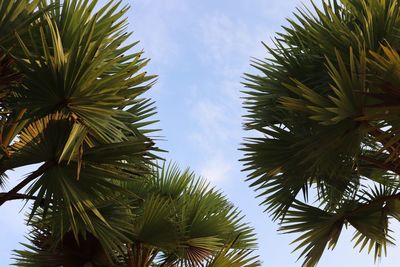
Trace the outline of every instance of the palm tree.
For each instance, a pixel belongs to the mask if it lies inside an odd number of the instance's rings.
[[[188,171],[181,172],[175,167],[156,172],[159,149],[155,147],[150,126],[154,121],[149,118],[156,112],[152,102],[142,96],[153,85],[155,76],[149,76],[142,70],[149,61],[141,57],[142,52],[133,52],[137,43],[126,44],[130,35],[126,30],[127,25],[124,15],[128,7],[111,0],[103,7],[96,7],[97,1],[75,0],[12,0],[0,2],[0,101],[1,105],[0,164],[0,186],[5,187],[6,171],[28,165],[37,167],[13,187],[0,194],[0,206],[9,200],[22,199],[32,204],[26,222],[32,229],[26,251],[17,251],[17,266],[169,266],[173,265],[190,266],[198,265],[217,266],[259,266],[258,260],[251,253],[255,246],[254,231],[243,221],[240,214],[224,196]]]
[[[81,234],[77,240],[71,231],[66,232],[62,237],[53,235],[50,224],[55,222],[59,224],[63,219],[60,212],[50,212],[46,219],[37,216],[33,222],[34,227],[29,239],[33,245],[24,245],[30,250],[26,251],[17,251],[17,266],[127,266],[131,267],[162,266],[244,266],[248,267],[259,266],[259,262],[250,254],[255,247],[255,240],[253,230],[243,221],[243,217],[237,209],[218,191],[212,188],[202,179],[196,178],[193,172],[186,170],[182,172],[174,165],[165,166],[160,170],[154,170],[153,174],[143,179],[124,181],[122,186],[133,194],[126,198],[123,206],[121,202],[121,194],[111,197],[105,202],[99,199],[97,207],[107,222],[111,225],[114,232],[103,234],[118,242],[117,236],[122,233],[126,240],[122,243],[116,243],[109,258],[103,245],[96,237],[100,231],[108,231],[103,222],[95,218],[91,220],[96,225],[95,229],[96,233],[88,231],[85,238]],[[65,225],[65,229],[71,229],[70,225]]]
[[[400,221],[400,182],[399,134],[400,130],[399,110],[400,62],[400,6],[397,0],[334,0],[322,2],[322,9],[313,4],[313,9],[298,9],[294,16],[274,41],[274,46],[266,47],[270,56],[263,60],[254,60],[252,65],[260,74],[247,74],[245,83],[247,90],[244,105],[248,112],[245,123],[245,129],[259,132],[259,137],[246,139],[243,149],[245,153],[244,163],[249,174],[248,178],[274,220],[279,220],[282,232],[298,234],[296,250],[302,250],[300,257],[304,257],[304,266],[315,266],[326,248],[335,248],[343,226],[351,225],[355,230],[353,241],[360,250],[374,251],[375,259],[385,254],[387,244],[393,244],[389,221]]]
[[[150,131],[141,128],[152,122],[145,119],[154,114],[154,108],[148,100],[138,97],[151,87],[154,76],[148,76],[141,70],[148,61],[140,57],[141,53],[127,54],[134,45],[120,46],[130,36],[124,32],[125,22],[122,18],[127,8],[118,9],[119,3],[111,2],[95,14],[91,13],[97,1],[76,1],[53,1],[49,3],[43,1],[2,1],[2,18],[26,16],[35,18],[20,35],[17,27],[11,29],[9,22],[4,24],[0,32],[10,30],[15,37],[10,47],[2,49],[6,56],[5,66],[11,74],[7,77],[19,77],[7,83],[2,100],[2,149],[1,168],[2,174],[11,169],[31,164],[41,164],[40,168],[33,172],[15,187],[1,195],[0,203],[20,196],[16,194],[25,186],[31,183],[26,195],[27,199],[35,196],[35,208],[40,204],[47,208],[57,202],[56,198],[68,195],[76,200],[75,204],[69,201],[76,208],[79,198],[87,194],[95,197],[109,180],[139,175],[149,170],[145,166],[153,156],[150,152],[154,144],[145,134]],[[77,190],[86,191],[82,183],[92,179],[92,190],[77,195]],[[33,11],[43,16],[34,16],[27,11]],[[49,176],[54,176],[55,172],[59,178],[50,180]],[[10,58],[16,63],[10,66]],[[30,19],[21,17],[21,22]],[[91,205],[85,200],[85,205]]]
[[[25,177],[14,187],[0,194],[0,205],[11,199],[21,199],[34,200],[28,222],[39,212],[44,218],[49,210],[62,213],[63,219],[71,223],[71,230],[76,239],[81,231],[94,230],[93,217],[101,219],[106,226],[110,227],[96,206],[95,200],[100,199],[117,191],[125,192],[113,181],[135,179],[150,171],[149,165],[155,149],[153,141],[145,135],[151,130],[142,128],[151,123],[147,118],[155,112],[149,99],[138,98],[153,85],[153,76],[149,76],[141,70],[149,61],[141,58],[141,52],[130,54],[129,50],[136,44],[122,45],[130,35],[125,33],[126,22],[122,17],[128,8],[119,8],[121,3],[110,2],[92,15],[92,11],[97,1],[28,1],[1,1],[0,10],[3,21],[0,25],[0,31],[9,38],[3,41],[3,73],[7,74],[2,82],[1,116],[1,177],[0,184],[4,185],[6,171],[23,166],[35,164],[38,168]],[[51,224],[53,234],[62,236],[66,230],[62,225]],[[86,226],[80,229],[75,220],[83,220]],[[112,245],[110,240],[104,240],[108,247]],[[96,238],[102,239],[99,233]],[[20,192],[24,187],[26,192]]]

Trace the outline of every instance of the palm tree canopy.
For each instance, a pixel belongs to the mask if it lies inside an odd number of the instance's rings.
[[[67,267],[86,266],[198,266],[260,266],[254,251],[256,244],[253,229],[244,221],[240,212],[219,192],[187,170],[182,172],[175,166],[166,167],[159,171],[155,153],[162,151],[155,147],[154,140],[150,135],[154,130],[148,127],[155,121],[150,118],[156,112],[152,101],[141,96],[153,85],[155,77],[143,71],[149,60],[142,58],[142,51],[135,51],[137,42],[129,44],[125,14],[128,8],[119,1],[110,0],[102,7],[97,6],[98,1],[76,0],[12,0],[0,2],[0,185],[8,191],[0,193],[0,206],[7,201],[15,199],[33,200],[26,221],[31,228],[25,250],[16,251],[16,266],[62,266]],[[14,187],[9,189],[5,187],[5,171],[29,165],[37,167]]]
[[[47,226],[53,235],[62,239],[69,231],[78,243],[81,233],[90,232],[107,249],[115,248],[120,242],[127,241],[119,228],[112,228],[114,222],[107,222],[102,212],[108,211],[105,207],[116,192],[131,194],[115,181],[140,179],[151,172],[152,159],[156,158],[154,142],[149,136],[151,129],[145,127],[155,121],[148,118],[155,113],[153,102],[141,96],[153,85],[155,76],[148,75],[143,69],[149,61],[141,56],[143,52],[133,52],[137,43],[127,44],[130,33],[126,32],[126,21],[124,15],[129,7],[123,7],[120,1],[110,1],[102,8],[96,8],[97,1],[69,0],[30,1],[30,0],[0,1],[0,31],[1,35],[0,75],[0,110],[1,147],[0,160],[0,186],[5,187],[5,171],[33,164],[39,164],[38,168],[28,175],[13,188],[0,194],[0,205],[9,200],[21,198],[33,201],[28,223],[37,215],[45,221],[46,217],[55,218]],[[119,206],[125,204],[122,196]]]
[[[304,257],[304,266],[315,266],[326,247],[333,248],[338,240],[342,227],[349,224],[355,228],[354,243],[361,249],[374,250],[375,259],[384,253],[386,245],[392,243],[389,226],[389,219],[399,220],[400,182],[399,136],[400,130],[399,110],[400,60],[400,3],[395,0],[334,0],[322,2],[322,9],[313,4],[312,11],[306,8],[298,9],[289,23],[274,40],[274,46],[265,46],[270,56],[263,60],[253,60],[252,65],[261,74],[246,74],[246,94],[244,105],[248,112],[245,118],[245,129],[260,133],[259,137],[246,139],[243,149],[245,153],[244,163],[249,174],[248,178],[274,220],[281,220],[281,230],[288,233],[298,233],[296,250],[303,250],[299,257]],[[307,204],[308,198],[317,200],[316,205]]]
[[[166,165],[160,170],[156,170],[144,179],[124,181],[122,186],[133,194],[125,200],[125,206],[121,204],[121,194],[117,193],[114,197],[110,197],[107,202],[97,201],[97,207],[105,219],[111,226],[111,232],[101,220],[95,218],[91,220],[95,225],[94,230],[81,231],[77,240],[72,236],[71,227],[66,224],[70,221],[63,222],[63,213],[50,211],[46,219],[35,217],[32,231],[29,238],[31,245],[24,245],[30,250],[17,252],[17,266],[82,266],[89,263],[95,266],[148,266],[158,263],[163,266],[214,266],[218,267],[239,266],[247,267],[260,266],[256,256],[251,254],[255,247],[255,236],[252,228],[245,222],[240,212],[218,191],[211,187],[202,179],[197,178],[190,170],[180,171],[175,164]],[[61,237],[53,234],[49,222],[64,226],[68,231]],[[111,264],[106,262],[105,251],[111,251]],[[114,247],[105,247],[112,242],[117,245]],[[98,240],[95,236],[102,236]]]

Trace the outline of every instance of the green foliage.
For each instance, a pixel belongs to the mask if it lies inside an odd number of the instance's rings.
[[[58,222],[49,225],[51,232],[61,238],[70,230],[77,240],[81,232],[90,231],[107,249],[122,241],[118,236],[101,235],[95,221],[108,225],[98,207],[98,202],[117,192],[124,193],[125,189],[117,185],[114,181],[137,179],[150,171],[151,160],[155,158],[151,151],[155,151],[154,142],[145,135],[150,130],[141,128],[151,122],[147,118],[154,114],[154,107],[146,100],[138,97],[151,87],[154,76],[148,76],[142,70],[148,61],[140,58],[141,52],[132,54],[128,51],[136,44],[124,45],[129,35],[125,33],[126,22],[123,16],[128,8],[119,8],[120,3],[112,1],[94,14],[92,12],[97,1],[70,1],[22,1],[2,2],[4,16],[9,16],[10,22],[0,26],[0,32],[12,31],[13,46],[5,48],[15,64],[7,63],[4,68],[8,67],[9,81],[5,85],[7,91],[2,99],[3,114],[0,120],[2,156],[0,160],[1,172],[32,164],[42,164],[40,168],[33,172],[13,189],[1,195],[0,204],[15,197],[17,193],[27,185],[25,198],[34,200],[28,222],[38,213],[45,219],[50,213],[57,213]],[[9,43],[4,40],[3,47]],[[19,78],[12,80],[14,74]]]
[[[275,39],[273,47],[265,46],[270,56],[264,60],[254,60],[252,64],[261,74],[246,74],[246,95],[244,105],[247,110],[245,129],[261,133],[258,137],[246,139],[243,149],[245,153],[244,163],[251,185],[259,192],[259,196],[274,220],[280,220],[284,232],[300,233],[300,237],[295,240],[305,259],[304,266],[315,266],[326,247],[333,248],[338,240],[343,225],[350,224],[356,229],[354,239],[355,245],[370,251],[374,249],[375,258],[380,257],[391,242],[389,223],[390,218],[397,220],[397,203],[400,199],[399,182],[399,134],[400,130],[399,107],[400,40],[398,35],[400,28],[400,4],[393,0],[369,0],[363,1],[349,0],[335,1],[322,2],[322,9],[313,4],[313,9],[298,9],[289,23]],[[301,194],[305,202],[316,197],[316,208],[301,201]]]
[[[26,33],[27,29],[29,28],[30,24],[43,15],[43,12],[48,11],[51,7],[50,5],[39,9],[39,4],[41,0],[12,0],[8,1],[2,1],[0,4],[0,12],[1,16],[0,23],[0,47],[3,49],[10,49],[13,45],[15,32],[22,34]]]
[[[30,227],[26,249],[15,251],[15,266],[62,266],[66,267],[87,266],[191,266],[213,262],[213,266],[225,266],[231,262],[239,266],[258,266],[257,256],[252,254],[256,244],[253,229],[243,222],[243,216],[222,194],[187,170],[182,172],[174,165],[157,170],[158,150],[151,135],[155,108],[152,101],[142,96],[155,83],[155,77],[143,71],[149,60],[142,58],[142,51],[135,51],[137,43],[127,43],[131,33],[126,32],[127,26],[125,15],[128,9],[121,1],[110,0],[102,7],[96,7],[98,1],[76,0],[13,0],[0,2],[0,187],[7,191],[0,193],[0,206],[9,200],[23,199],[32,206],[27,215],[27,223]],[[13,188],[6,188],[5,183],[7,171],[28,165],[37,167]]]
[[[149,266],[153,263],[165,266],[199,266],[203,263],[207,266],[259,266],[257,259],[252,253],[255,248],[255,240],[253,229],[243,222],[243,217],[221,193],[210,187],[204,180],[197,178],[188,170],[182,172],[174,165],[169,165],[143,179],[122,181],[122,186],[132,194],[125,199],[123,204],[120,194],[109,194],[107,199],[98,199],[95,204],[102,218],[91,212],[86,219],[77,217],[72,221],[64,214],[68,212],[68,206],[62,206],[63,211],[50,209],[45,219],[41,215],[34,218],[32,231],[29,238],[33,245],[25,245],[29,251],[16,251],[17,266],[45,266],[50,263],[54,266],[81,266],[89,263],[95,266],[102,266],[99,261],[108,261],[119,266]],[[76,238],[71,235],[78,232]],[[105,251],[112,252],[109,256]],[[70,231],[75,227],[77,231]],[[88,227],[89,221],[92,227]]]

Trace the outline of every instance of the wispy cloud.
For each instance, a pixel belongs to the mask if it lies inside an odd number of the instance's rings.
[[[217,184],[221,182],[225,181],[229,178],[229,174],[233,167],[233,165],[230,161],[225,159],[221,156],[214,156],[206,161],[204,165],[200,171],[201,175],[210,181],[214,184]]]
[[[213,76],[203,82],[196,87],[200,92],[194,96],[192,100],[192,117],[198,125],[192,132],[192,138],[196,142],[198,151],[203,155],[203,159],[199,164],[199,168],[204,176],[213,181],[220,183],[228,179],[231,174],[237,167],[238,153],[237,149],[241,140],[242,133],[241,126],[241,117],[242,113],[240,95],[242,74],[249,67],[250,56],[260,56],[265,52],[260,42],[263,30],[246,23],[242,20],[216,11],[210,13],[203,14],[198,21],[196,32],[198,36],[197,39],[201,48],[201,63],[208,67]],[[202,94],[201,92],[214,92],[211,94]]]
[[[187,11],[187,6],[184,0],[154,0],[152,1],[143,1],[136,7],[134,4],[129,12],[129,21],[131,25],[131,29],[136,33],[133,38],[139,38],[142,42],[140,46],[144,48],[147,55],[155,61],[154,65],[168,65],[173,64],[172,58],[177,58],[179,56],[180,47],[180,43],[176,41],[176,32],[174,32],[181,16]]]
[[[252,56],[256,56],[260,54],[262,49],[260,42],[260,38],[262,30],[253,25],[246,24],[242,20],[229,17],[223,13],[216,12],[204,15],[199,24],[199,37],[207,52],[206,57],[219,67],[223,72],[232,71],[232,68],[237,70],[237,67],[242,67],[240,63]]]
[[[230,123],[233,118],[229,116],[227,106],[222,105],[222,103],[219,103],[206,98],[207,99],[200,99],[194,106],[192,111],[193,115],[197,122],[200,129],[199,134],[207,137],[208,141],[214,142],[219,140],[223,140],[228,138],[232,135],[226,127]]]

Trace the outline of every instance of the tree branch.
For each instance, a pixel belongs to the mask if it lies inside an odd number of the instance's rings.
[[[388,201],[395,200],[400,200],[400,193],[397,193],[397,194],[386,196],[381,197],[373,200],[358,207],[346,213],[345,217],[348,217],[349,214],[353,214],[367,209],[372,206],[376,205],[383,204]]]
[[[4,195],[0,197],[0,206],[4,204],[6,201],[14,199],[18,194],[19,190],[20,190],[32,181],[41,175],[52,166],[54,165],[54,161],[48,161],[50,162],[46,162],[42,165],[35,171],[31,173],[28,177],[18,184],[8,192],[4,194]]]
[[[34,200],[38,198],[35,196],[31,196],[26,194],[16,193],[16,194],[8,199],[9,200]],[[3,192],[1,193],[0,194],[0,199],[4,197],[8,192]]]
[[[400,175],[400,168],[392,164],[381,161],[374,158],[369,157],[364,155],[359,155],[358,158],[365,161],[370,163],[376,167],[377,167],[384,170],[392,171],[397,174]]]
[[[378,128],[379,129],[375,129],[369,132],[369,134],[375,138],[377,142],[381,143],[382,146],[386,148],[383,150],[385,150],[391,154],[395,153],[398,154],[399,149],[400,145],[399,142],[394,143],[390,146],[387,147],[387,143],[390,142],[393,137],[393,135],[392,135],[389,137],[387,132],[384,131]]]

